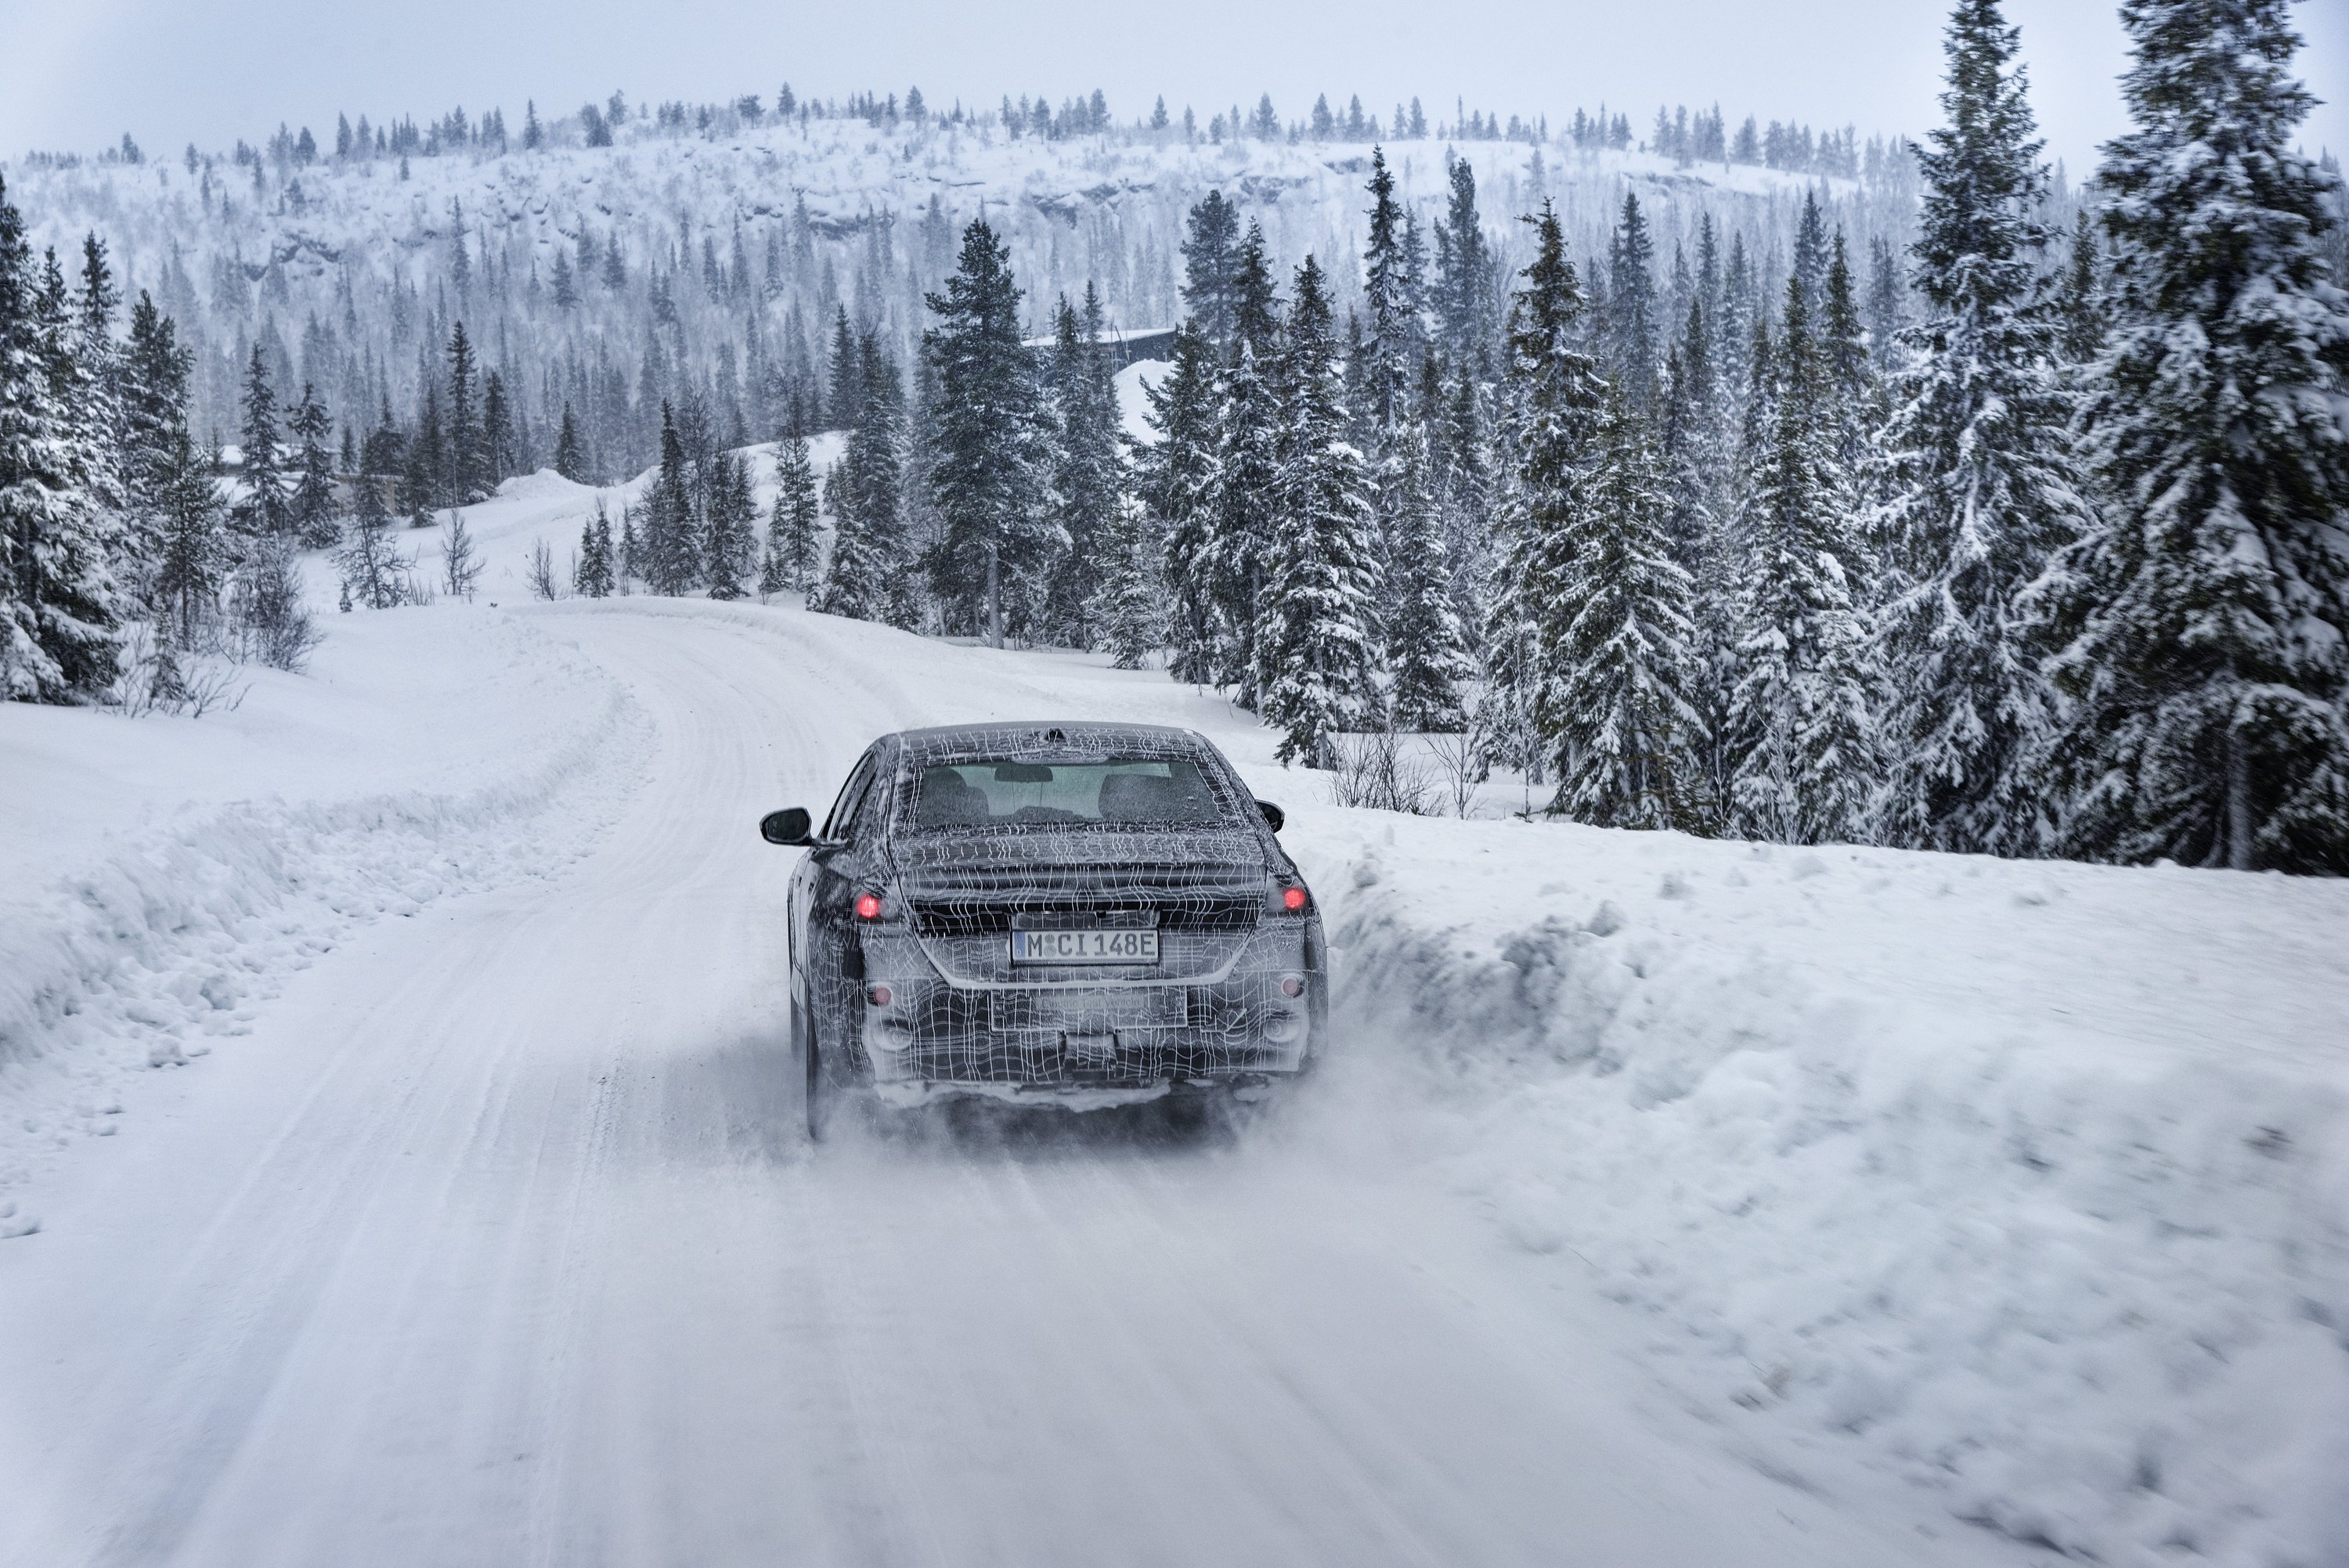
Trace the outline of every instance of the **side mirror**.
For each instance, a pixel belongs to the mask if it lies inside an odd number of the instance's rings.
[[[783,846],[805,846],[812,842],[812,820],[808,811],[802,808],[790,808],[768,813],[760,822],[761,834],[768,843]]]
[[[1286,813],[1280,806],[1269,801],[1259,799],[1255,804],[1270,828],[1277,833],[1285,826]]]

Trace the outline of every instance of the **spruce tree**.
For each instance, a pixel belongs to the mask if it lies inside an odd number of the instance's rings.
[[[2102,267],[2093,216],[2085,207],[2079,214],[2059,294],[2060,343],[2064,359],[2073,366],[2086,366],[2096,359],[2104,346],[2106,330]]]
[[[575,483],[585,483],[587,476],[577,427],[571,403],[567,398],[563,402],[554,466],[558,475]]]
[[[617,577],[614,539],[607,510],[599,494],[594,513],[585,521],[574,575],[574,592],[581,597],[598,599],[610,596],[616,590]]]
[[[46,276],[36,281],[20,216],[0,185],[0,566],[6,568],[0,590],[0,691],[10,699],[66,702],[94,699],[115,674],[118,628],[126,608],[111,571],[119,539],[117,521],[98,507],[90,484],[95,459],[72,399],[80,390],[75,336],[61,275],[51,256]]]
[[[243,499],[235,510],[238,521],[248,534],[274,534],[286,530],[290,521],[290,496],[280,461],[280,432],[275,393],[271,387],[262,348],[256,343],[249,358],[242,401],[241,446]]]
[[[1533,219],[1537,249],[1513,297],[1506,346],[1512,407],[1513,481],[1500,516],[1501,550],[1492,585],[1484,649],[1486,691],[1481,724],[1495,760],[1521,767],[1533,780],[1544,759],[1539,737],[1548,727],[1558,675],[1549,665],[1544,613],[1572,550],[1605,387],[1596,361],[1580,347],[1587,304],[1552,203]]]
[[[149,472],[161,531],[151,599],[160,634],[183,649],[193,648],[213,618],[231,559],[227,542],[227,508],[211,470],[210,455],[194,443],[182,422],[174,427],[165,458]]]
[[[1281,761],[1329,765],[1335,733],[1361,728],[1369,716],[1374,655],[1367,622],[1376,593],[1371,500],[1361,453],[1345,438],[1349,415],[1342,399],[1343,373],[1326,283],[1310,254],[1298,272],[1285,332],[1278,507],[1267,553],[1265,586],[1255,653],[1264,719],[1282,736],[1275,753]]]
[[[1394,461],[1381,488],[1380,502],[1386,542],[1390,609],[1383,627],[1386,665],[1391,672],[1389,707],[1394,728],[1410,732],[1457,732],[1466,724],[1462,692],[1475,673],[1452,594],[1452,573],[1437,498],[1431,492],[1428,446],[1423,428],[1408,415],[1393,437]]]
[[[449,365],[446,412],[450,483],[442,500],[448,505],[467,505],[487,498],[492,487],[484,482],[486,467],[478,399],[479,374],[473,353],[463,322],[455,323],[447,350]]]
[[[2082,420],[2105,503],[2102,523],[2067,554],[2053,594],[2072,638],[2053,665],[2070,703],[2054,759],[2072,792],[2060,841],[2066,852],[2098,858],[2349,875],[2349,550],[2343,526],[2349,506],[2349,304],[2323,263],[2339,183],[2294,150],[2294,132],[2313,100],[2289,71],[2296,46],[2283,0],[2130,0],[2121,9],[2135,57],[2123,83],[2135,129],[2107,145],[2098,183],[2109,253],[2111,330]]]
[[[289,522],[299,542],[305,548],[321,549],[334,545],[339,539],[334,487],[333,460],[325,444],[331,429],[331,419],[311,386],[305,383],[302,397],[288,419],[286,428],[296,445],[294,489],[288,502]]]
[[[485,377],[483,386],[482,421],[479,479],[487,492],[492,494],[512,471],[515,455],[515,432],[512,409],[506,396],[502,373],[492,369]]]
[[[1150,515],[1137,496],[1120,494],[1112,518],[1100,542],[1102,578],[1091,612],[1102,645],[1111,655],[1113,667],[1131,670],[1144,668],[1150,653],[1162,645],[1165,617],[1160,566],[1164,547],[1151,526]]]
[[[1733,449],[1729,429],[1730,400],[1716,381],[1708,309],[1701,294],[1690,300],[1684,326],[1668,358],[1661,438],[1672,559],[1689,579],[1694,686],[1689,696],[1700,717],[1695,788],[1703,819],[1715,828],[1726,819],[1730,766],[1723,742],[1734,680],[1739,552],[1732,535],[1736,519]]]
[[[1125,485],[1116,394],[1100,342],[1102,310],[1097,291],[1089,283],[1081,317],[1064,297],[1061,301],[1050,367],[1052,429],[1050,518],[1057,531],[1057,557],[1051,563],[1040,631],[1044,641],[1082,649],[1098,645],[1092,614],[1106,566],[1102,552],[1107,535],[1117,524]]]
[[[1789,278],[1785,315],[1771,358],[1776,383],[1767,404],[1744,525],[1751,559],[1741,618],[1740,676],[1731,699],[1729,725],[1735,759],[1731,784],[1731,830],[1737,836],[1790,843],[1868,842],[1878,761],[1872,708],[1876,681],[1856,580],[1859,556],[1852,527],[1850,482],[1837,461],[1826,415],[1831,400],[1823,360],[1812,331],[1800,275]]]
[[[902,475],[904,418],[898,374],[868,335],[855,381],[864,397],[843,457],[825,480],[824,495],[834,523],[833,550],[822,586],[812,597],[810,607],[825,613],[911,627],[918,624],[921,607],[905,533]]]
[[[1656,399],[1661,335],[1654,275],[1654,246],[1635,193],[1625,193],[1621,220],[1610,244],[1608,308],[1608,336],[1616,379],[1623,388],[1633,410],[1643,417],[1652,411]]]
[[[636,529],[633,509],[623,502],[621,526],[616,562],[615,589],[621,595],[629,594],[631,579],[642,580],[645,571],[645,552],[642,536]]]
[[[1260,706],[1258,636],[1262,625],[1268,557],[1281,510],[1283,420],[1279,395],[1250,335],[1238,339],[1238,355],[1225,381],[1205,570],[1221,631],[1214,683],[1234,690],[1241,706],[1255,709]]]
[[[1446,218],[1435,224],[1436,274],[1432,301],[1438,324],[1438,336],[1446,356],[1455,363],[1471,363],[1488,353],[1493,330],[1495,264],[1478,214],[1474,168],[1464,159],[1446,159],[1449,192]]]
[[[1950,79],[1940,100],[1948,119],[1919,157],[1926,185],[1912,282],[1931,313],[1902,335],[1912,358],[1894,385],[1892,417],[1878,438],[1890,497],[1878,522],[1890,570],[1880,622],[1881,658],[1892,688],[1884,729],[1888,766],[1881,828],[1887,841],[1908,847],[2014,855],[2038,853],[2044,840],[2044,796],[2031,774],[2053,718],[2036,635],[2021,599],[2052,554],[2087,522],[2064,430],[2071,410],[2054,372],[2055,325],[2040,288],[2041,210],[2046,180],[2016,53],[2018,30],[2003,22],[1995,0],[1960,0],[1945,37]],[[1840,356],[1857,360],[1858,344],[1847,342]]]
[[[747,459],[722,452],[715,456],[703,553],[709,597],[724,601],[742,598],[754,563],[756,508]]]
[[[1267,242],[1259,224],[1252,220],[1238,252],[1234,282],[1234,345],[1229,357],[1236,362],[1240,343],[1251,345],[1261,366],[1270,366],[1281,335],[1280,308]]]
[[[1767,315],[1754,266],[1745,251],[1743,233],[1733,233],[1723,274],[1719,308],[1709,323],[1709,335],[1716,357],[1713,378],[1732,405],[1734,415],[1742,423],[1747,413],[1745,405],[1756,382],[1756,369],[1752,351],[1765,331]]]
[[[821,504],[805,438],[795,436],[778,443],[777,493],[769,530],[768,548],[761,583],[761,595],[809,589],[815,581]]]
[[[903,381],[897,366],[884,351],[876,330],[864,335],[860,380],[866,399],[844,451],[844,464],[857,491],[856,511],[874,542],[884,567],[882,619],[901,629],[915,630],[922,624],[926,606],[911,544],[905,466],[908,444],[908,421]]]
[[[439,387],[429,382],[424,386],[423,401],[413,438],[408,442],[399,505],[409,518],[412,528],[434,527],[433,514],[440,507],[447,484],[447,448],[441,431]]]
[[[885,621],[889,608],[893,575],[901,569],[886,532],[886,520],[869,520],[864,516],[856,475],[845,458],[830,470],[824,483],[824,495],[834,521],[833,548],[821,589],[812,596],[809,607],[820,613],[868,621]]]
[[[1697,701],[1702,677],[1693,640],[1691,579],[1672,556],[1669,480],[1642,420],[1614,393],[1594,435],[1596,469],[1585,478],[1588,498],[1571,510],[1572,531],[1540,606],[1547,665],[1556,672],[1543,712],[1545,736],[1558,784],[1551,810],[1600,826],[1703,831],[1709,825],[1702,752],[1706,721]]]
[[[940,293],[925,296],[937,324],[924,335],[939,391],[936,454],[926,480],[944,531],[931,570],[938,596],[962,624],[974,625],[992,646],[1003,645],[1004,591],[1008,576],[1032,572],[1041,563],[1049,537],[1037,494],[1049,460],[1049,428],[1030,357],[1020,337],[1018,289],[1010,273],[1008,248],[982,219],[966,228],[957,271]]]
[[[129,340],[123,355],[121,404],[123,461],[126,480],[134,489],[151,484],[151,477],[172,459],[174,438],[184,421],[190,377],[193,368],[194,354],[181,343],[174,320],[160,311],[144,290],[131,311]]]
[[[1793,276],[1801,281],[1806,299],[1816,311],[1824,296],[1829,256],[1828,239],[1823,212],[1818,206],[1816,191],[1806,191],[1797,223],[1791,264]]]
[[[1192,207],[1186,220],[1186,236],[1181,247],[1185,262],[1184,300],[1194,323],[1218,353],[1228,353],[1236,325],[1238,227],[1237,209],[1216,190],[1211,190],[1206,198]]]
[[[1880,234],[1871,237],[1869,278],[1868,287],[1867,319],[1871,356],[1879,375],[1889,374],[1896,366],[1899,358],[1899,332],[1905,323],[1906,280],[1890,240]]]
[[[124,465],[123,355],[112,334],[112,315],[121,297],[114,284],[104,244],[93,232],[85,237],[80,284],[73,301],[73,326],[70,342],[76,388],[70,400],[78,442],[88,455],[93,502],[119,525],[128,518],[129,499]],[[136,534],[125,531],[118,574],[131,580],[142,576],[147,563],[135,551]]]
[[[674,596],[690,593],[703,580],[699,520],[696,511],[686,452],[672,407],[665,401],[661,407],[660,467],[647,496],[641,542],[642,562],[630,561],[651,593]]]
[[[1411,394],[1411,373],[1420,359],[1423,342],[1422,281],[1417,274],[1406,213],[1395,196],[1395,183],[1380,148],[1374,148],[1368,190],[1372,201],[1364,258],[1363,305],[1366,318],[1361,380],[1368,405],[1356,412],[1365,425],[1384,438],[1405,417]]]
[[[128,503],[125,520],[150,610],[158,605],[154,579],[168,527],[167,476],[174,470],[176,438],[185,428],[188,385],[194,356],[180,344],[173,320],[160,312],[143,290],[131,313],[129,340],[120,356],[118,407],[119,439],[119,463]]]
[[[828,362],[826,409],[829,428],[845,429],[854,428],[866,399],[861,379],[863,358],[860,338],[851,323],[844,304],[836,308]]]
[[[1452,574],[1454,607],[1472,649],[1480,644],[1485,593],[1493,571],[1496,454],[1488,394],[1469,364],[1457,365],[1447,382],[1432,356],[1433,394],[1426,405],[1432,455],[1436,457],[1437,485],[1444,541]]]
[[[1837,422],[1838,455],[1849,471],[1859,475],[1867,465],[1868,440],[1883,423],[1880,389],[1869,354],[1868,339],[1843,232],[1838,229],[1833,238],[1825,281],[1819,339],[1828,387],[1835,401],[1832,416]]]
[[[1213,340],[1195,318],[1176,332],[1169,369],[1154,384],[1145,384],[1146,419],[1158,438],[1137,449],[1136,493],[1148,515],[1151,531],[1165,542],[1159,574],[1169,599],[1164,629],[1169,646],[1169,675],[1177,681],[1204,686],[1216,678],[1220,634],[1214,570],[1219,397]]]

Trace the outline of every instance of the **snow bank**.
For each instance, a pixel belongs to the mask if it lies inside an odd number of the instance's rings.
[[[2342,883],[2169,870],[2131,871],[1855,850],[1780,850],[1548,825],[1437,822],[1306,810],[1292,830],[1332,912],[1350,1069],[1332,1118],[1359,1118],[1400,1102],[1440,1108],[1409,1135],[1524,1248],[1579,1257],[1609,1294],[1653,1315],[1652,1365],[1761,1469],[1831,1491],[1854,1464],[1940,1491],[1954,1515],[2104,1562],[2349,1563],[2349,894]]]
[[[580,854],[629,786],[636,713],[624,688],[585,658],[512,618],[457,607],[334,618],[315,680],[259,671],[243,706],[197,720],[0,707],[0,767],[15,808],[0,826],[0,1233],[22,1233],[38,1223],[10,1193],[77,1135],[113,1132],[122,1074],[184,1063],[248,1028],[255,1004],[357,925],[388,914],[409,915],[440,895],[549,873]]]

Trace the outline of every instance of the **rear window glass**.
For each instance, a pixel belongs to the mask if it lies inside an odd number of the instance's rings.
[[[922,832],[1032,825],[1091,825],[1140,828],[1223,827],[1235,822],[1233,811],[1195,761],[1188,758],[1113,758],[1081,762],[980,761],[924,767],[909,815],[912,830]]]

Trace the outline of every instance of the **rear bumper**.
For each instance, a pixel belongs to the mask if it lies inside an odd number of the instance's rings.
[[[1214,1078],[1166,1078],[1128,1086],[1064,1082],[1009,1083],[1000,1081],[941,1079],[875,1081],[874,1093],[882,1104],[897,1109],[913,1109],[957,1099],[983,1099],[1021,1108],[1085,1111],[1133,1106],[1167,1099],[1222,1095],[1243,1100],[1257,1099],[1273,1091],[1277,1085],[1299,1075],[1290,1072],[1234,1074]]]
[[[862,1042],[875,1086],[957,1086],[955,1092],[1113,1092],[1154,1097],[1175,1085],[1227,1083],[1300,1071],[1314,1042],[1310,1014],[1304,1007],[1257,1020],[1255,1028],[1098,1027],[1086,1016],[1070,1029],[903,1028],[898,1020],[867,1012]]]

